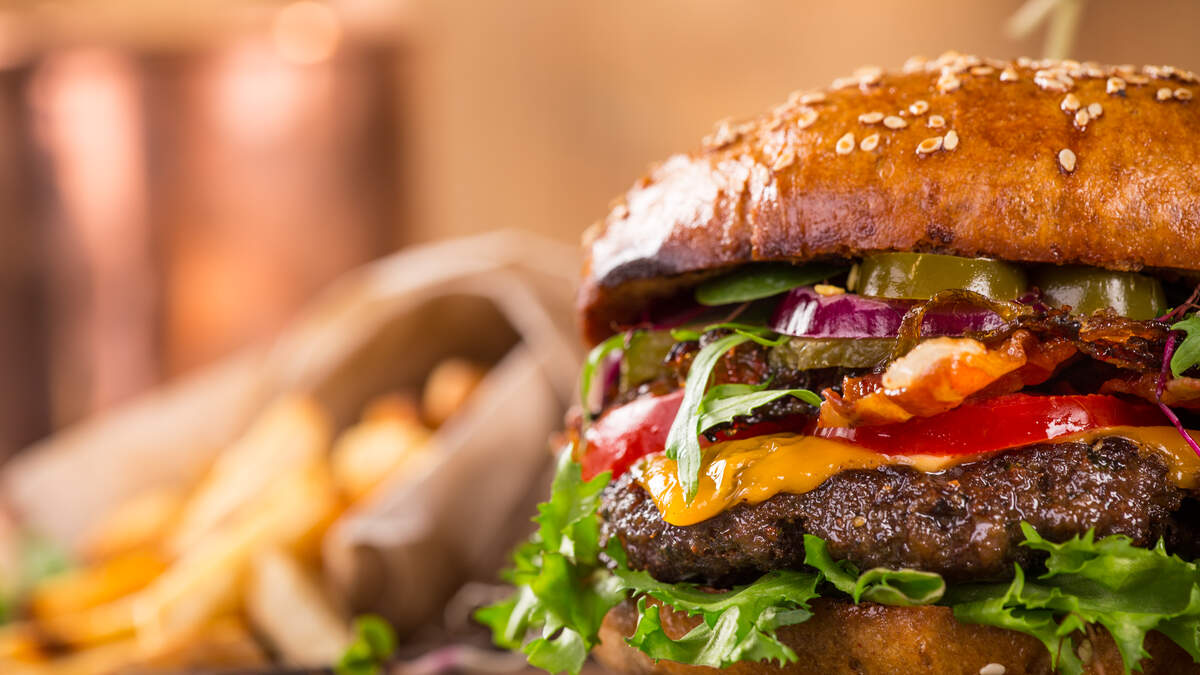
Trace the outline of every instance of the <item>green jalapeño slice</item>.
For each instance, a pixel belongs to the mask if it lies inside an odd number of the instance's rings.
[[[1024,271],[1018,266],[1002,261],[985,258],[967,258],[937,254],[898,252],[867,255],[859,265],[856,289],[860,295],[897,299],[925,300],[944,290],[963,289],[975,292],[995,300],[1012,301],[1026,293],[1028,286]]]
[[[1045,303],[1052,306],[1070,306],[1074,314],[1090,314],[1096,310],[1110,307],[1122,316],[1137,320],[1151,319],[1161,314],[1166,306],[1165,294],[1158,279],[1135,273],[1110,271],[1084,266],[1066,266],[1054,267],[1046,266],[1034,273],[1035,284],[1041,289]]]

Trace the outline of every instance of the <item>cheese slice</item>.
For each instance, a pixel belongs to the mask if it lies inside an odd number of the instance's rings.
[[[814,489],[831,476],[848,469],[871,469],[886,465],[906,465],[925,472],[938,472],[959,464],[980,459],[982,455],[933,456],[929,455],[885,455],[840,441],[792,434],[778,434],[715,444],[706,449],[701,468],[698,493],[690,503],[685,498],[677,476],[676,462],[660,453],[646,457],[633,467],[636,480],[647,490],[666,522],[680,527],[704,521],[739,503],[758,504],[779,493],[801,494]],[[1200,485],[1200,459],[1173,427],[1114,427],[1058,437],[1053,442],[1092,441],[1105,436],[1122,436],[1139,443],[1143,451],[1159,454],[1166,461],[1172,482],[1189,490]]]

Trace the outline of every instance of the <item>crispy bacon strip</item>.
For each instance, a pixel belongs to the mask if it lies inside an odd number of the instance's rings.
[[[1158,375],[1150,373],[1132,374],[1128,377],[1110,379],[1101,385],[1099,393],[1110,394],[1125,394],[1142,398],[1153,403],[1158,401],[1157,395]],[[1186,377],[1173,377],[1166,380],[1160,401],[1171,407],[1200,410],[1200,378]]]
[[[914,417],[929,417],[956,407],[972,395],[999,395],[1044,382],[1066,361],[1076,355],[1077,349],[1069,339],[1053,338],[1043,342],[1026,330],[1017,330],[997,346],[990,348],[980,341],[969,338],[937,338],[920,343],[904,356],[891,363],[883,374],[844,380],[842,396],[831,389],[825,389],[818,425],[830,427],[855,427],[903,422]]]

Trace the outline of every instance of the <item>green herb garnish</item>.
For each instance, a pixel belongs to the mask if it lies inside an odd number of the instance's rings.
[[[590,423],[592,419],[590,405],[591,390],[594,384],[597,369],[611,353],[624,347],[628,336],[624,333],[619,333],[608,338],[593,348],[587,356],[581,370],[579,384],[580,403],[582,408],[584,424]]]
[[[1186,336],[1177,346],[1170,360],[1170,368],[1173,376],[1179,377],[1185,372],[1200,363],[1200,314],[1194,314],[1189,317],[1172,325],[1170,329],[1185,332]]]
[[[700,413],[698,427],[701,434],[721,424],[727,423],[738,417],[752,414],[754,410],[785,396],[793,396],[813,406],[820,406],[821,398],[816,394],[806,389],[789,389],[769,390],[766,383],[757,385],[741,384],[728,384],[715,386],[705,393],[700,405]]]
[[[353,625],[354,638],[335,666],[336,675],[379,675],[383,673],[396,648],[396,637],[394,631],[388,622],[379,616],[370,614],[357,617]]]
[[[698,490],[702,455],[698,437],[700,433],[701,404],[715,365],[726,352],[750,340],[746,334],[736,333],[720,338],[705,346],[697,353],[689,370],[679,411],[669,431],[665,446],[666,457],[676,460],[679,481],[688,502],[694,498]]]
[[[777,295],[797,287],[820,282],[845,270],[844,266],[816,263],[797,265],[786,263],[761,263],[746,266],[720,277],[704,282],[697,287],[694,294],[697,302],[703,305],[714,306],[746,302]]]

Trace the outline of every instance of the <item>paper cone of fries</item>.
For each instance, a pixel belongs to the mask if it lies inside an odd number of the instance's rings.
[[[287,662],[312,665],[330,662],[347,643],[347,617],[369,610],[389,618],[403,637],[440,620],[447,601],[468,581],[494,579],[510,548],[531,529],[528,517],[548,483],[552,441],[572,398],[579,354],[572,310],[576,255],[569,246],[517,233],[501,232],[409,250],[355,271],[329,289],[270,347],[251,349],[117,411],[41,442],[4,468],[0,476],[2,497],[20,523],[62,544],[83,562],[79,569],[33,589],[32,615],[0,635],[0,667],[38,646],[28,635],[50,635],[79,656],[105,649],[104,665],[79,672],[102,672],[186,652],[219,626],[225,639],[235,631],[252,647],[244,620]]]

